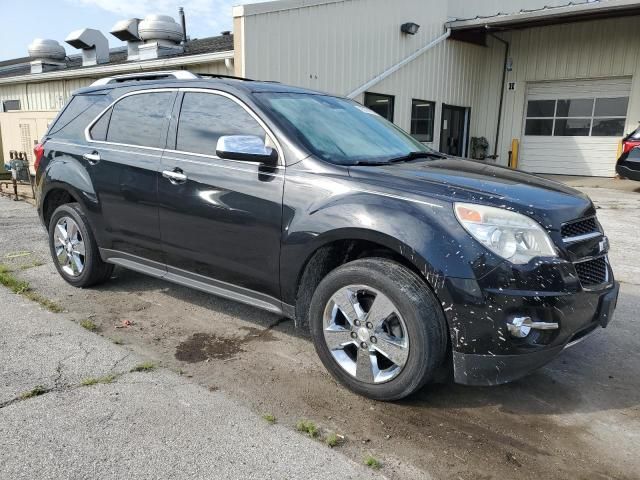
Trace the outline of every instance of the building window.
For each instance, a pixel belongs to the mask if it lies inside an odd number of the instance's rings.
[[[420,142],[432,142],[433,140],[434,118],[435,106],[434,102],[413,99],[412,101],[411,120],[411,135]]]
[[[525,127],[525,135],[538,136],[605,136],[618,137],[623,136],[629,97],[612,97],[610,98],[589,98],[546,100],[528,100]]]
[[[366,92],[364,96],[364,105],[368,108],[379,114],[381,116],[392,122],[394,117],[394,96],[370,93]]]
[[[21,104],[20,100],[7,100],[2,102],[2,111],[5,112],[19,110],[21,110]]]

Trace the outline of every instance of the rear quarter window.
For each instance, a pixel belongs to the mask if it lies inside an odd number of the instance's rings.
[[[54,121],[46,135],[61,138],[76,140],[84,139],[84,130],[91,122],[108,104],[108,95],[74,95]]]

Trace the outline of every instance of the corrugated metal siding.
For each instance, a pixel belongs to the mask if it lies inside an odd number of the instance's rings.
[[[341,95],[345,95],[411,54],[443,33],[443,26],[447,18],[447,3],[436,0],[404,0],[392,2],[385,0],[352,0],[248,16],[244,18],[244,49],[245,75],[252,78],[272,80]],[[484,114],[474,106],[478,99],[481,86],[479,80],[485,71],[484,57],[491,53],[487,48],[449,40],[429,51],[369,90],[395,96],[395,123],[406,129],[410,126],[411,98],[437,102],[434,137],[437,146],[439,135],[441,103],[472,107],[472,125],[477,125]],[[400,33],[400,25],[408,20],[422,25],[417,35],[411,36]]]
[[[528,83],[549,80],[598,79],[613,77],[631,77],[632,85],[626,131],[632,130],[640,120],[640,36],[638,32],[638,17],[629,17],[534,28],[501,34],[504,38],[511,41],[510,55],[513,60],[513,71],[507,73],[507,82],[516,82],[515,91],[505,91],[505,96],[498,163],[506,164],[512,138],[520,139],[522,135],[526,91]],[[485,78],[481,90],[488,92],[499,89],[499,85]],[[487,125],[487,135],[494,135],[495,129],[493,121]],[[497,112],[489,112],[487,116],[494,118]]]
[[[516,13],[522,10],[529,10],[538,9],[546,7],[565,6],[571,1],[575,4],[588,2],[588,0],[475,0],[471,2],[468,0],[448,0],[449,8],[448,7],[449,16],[456,18],[466,19],[473,18],[477,16],[490,16],[500,14],[505,14]]]
[[[0,101],[9,100],[20,100],[22,111],[57,111],[63,106],[74,91],[87,86],[94,82],[96,78],[72,78],[74,79],[55,80],[39,83],[29,83],[7,84],[0,85]],[[187,66],[195,72],[233,75],[233,72],[226,69],[224,62],[220,61]]]

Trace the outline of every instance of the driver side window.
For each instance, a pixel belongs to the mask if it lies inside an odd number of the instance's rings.
[[[218,138],[225,135],[255,135],[265,140],[266,132],[254,118],[241,106],[229,98],[212,93],[186,92],[183,99],[178,125],[176,144],[176,150],[186,152],[215,156]]]

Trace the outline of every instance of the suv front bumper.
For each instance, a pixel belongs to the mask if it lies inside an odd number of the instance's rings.
[[[601,290],[586,290],[554,296],[525,295],[516,295],[512,292],[505,294],[489,294],[482,305],[477,302],[467,303],[446,313],[452,327],[452,350],[454,377],[455,383],[484,386],[502,384],[521,378],[548,363],[566,348],[578,342],[599,328],[605,328],[610,321],[616,307],[620,284],[614,282]],[[526,315],[536,319],[558,323],[558,330],[534,332],[524,339],[513,338],[508,331],[507,324],[514,315]]]

